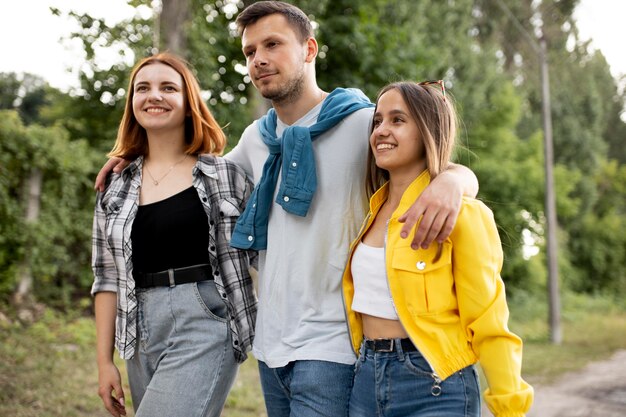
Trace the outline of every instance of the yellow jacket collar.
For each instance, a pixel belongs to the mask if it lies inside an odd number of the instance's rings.
[[[404,193],[399,205],[393,213],[392,218],[397,218],[409,209],[416,199],[430,183],[430,176],[428,170],[424,170],[407,188]],[[389,191],[389,181],[376,191],[376,193],[370,198],[370,212],[375,215],[387,199]]]

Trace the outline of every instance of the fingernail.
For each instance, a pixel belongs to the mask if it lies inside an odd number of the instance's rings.
[[[400,236],[402,237],[400,238],[405,238],[407,237],[407,233],[405,232],[401,232]]]
[[[425,243],[422,243],[421,247],[423,248],[421,249],[427,249],[429,245]]]
[[[419,245],[413,244],[411,244],[411,248],[414,250],[415,250],[419,249]]]

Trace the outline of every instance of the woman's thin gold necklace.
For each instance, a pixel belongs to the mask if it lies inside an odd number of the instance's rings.
[[[147,165],[144,162],[144,166],[152,181],[155,186],[158,186],[163,179],[178,165],[184,161],[185,161],[189,154],[185,154],[185,155],[182,159],[170,166],[170,167],[158,180],[154,178]]]

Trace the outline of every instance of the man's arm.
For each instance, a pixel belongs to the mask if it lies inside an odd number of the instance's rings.
[[[434,241],[442,242],[449,236],[453,229],[461,207],[462,196],[476,197],[478,190],[478,181],[474,173],[467,167],[452,163],[447,170],[440,173],[422,193],[413,204],[398,220],[404,224],[400,234],[402,238],[408,238],[413,227],[417,228],[411,245],[413,249],[426,248]]]

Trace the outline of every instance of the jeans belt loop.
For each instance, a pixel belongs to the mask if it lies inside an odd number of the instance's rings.
[[[170,288],[175,286],[174,274],[174,270],[170,268],[169,270],[168,268],[168,273]]]

